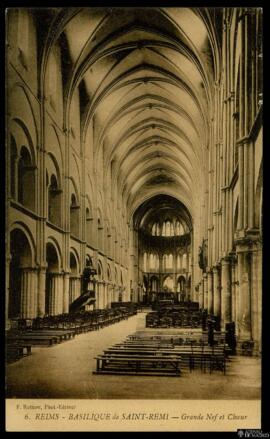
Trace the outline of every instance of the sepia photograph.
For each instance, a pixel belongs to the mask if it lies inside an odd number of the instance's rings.
[[[263,185],[263,138],[262,129],[263,89],[263,9],[258,7],[11,7],[6,9],[5,55],[6,73],[6,218],[5,353],[6,431],[232,431],[261,428]]]

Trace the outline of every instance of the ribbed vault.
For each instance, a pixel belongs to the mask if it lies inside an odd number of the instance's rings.
[[[200,202],[203,198],[206,185],[207,150],[209,139],[209,119],[212,107],[213,84],[218,68],[216,56],[218,46],[208,10],[179,8],[73,8],[64,13],[62,9],[53,21],[54,37],[47,41],[48,51],[60,39],[65,38],[69,59],[64,92],[65,102],[65,124],[67,128],[72,127],[72,102],[76,88],[85,94],[81,102],[81,130],[82,140],[88,149],[89,130],[94,128],[94,161],[97,172],[104,165],[104,174],[113,167],[112,179],[116,198],[120,195],[125,203],[129,219],[143,201],[157,194],[170,194],[185,204],[194,218],[200,209]]]

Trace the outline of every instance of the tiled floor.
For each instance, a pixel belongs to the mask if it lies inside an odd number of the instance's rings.
[[[141,313],[136,316],[98,331],[91,332],[76,336],[73,340],[65,342],[53,347],[48,347],[33,348],[33,354],[7,366],[6,377],[7,397],[28,398],[47,398],[112,399],[260,399],[260,359],[248,357],[233,357],[228,365],[226,376],[217,371],[210,375],[197,370],[192,373],[184,372],[181,377],[161,377],[97,375],[91,374],[95,369],[96,363],[94,357],[108,347],[117,342],[121,341],[128,335],[144,327],[145,313]]]

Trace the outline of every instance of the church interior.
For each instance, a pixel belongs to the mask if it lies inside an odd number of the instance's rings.
[[[263,209],[262,120],[263,97],[262,80],[262,8],[233,7],[144,7],[56,7],[52,8],[9,8],[6,17],[6,299],[6,389],[8,397],[67,398],[260,399],[260,367],[262,348],[262,216]]]

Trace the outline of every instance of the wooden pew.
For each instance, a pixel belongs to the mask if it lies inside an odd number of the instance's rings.
[[[166,353],[180,355],[182,359],[182,368],[189,368],[190,372],[198,367],[205,373],[208,369],[210,373],[215,370],[220,370],[226,373],[226,354],[223,346],[219,346],[211,347],[203,345],[180,345],[180,346],[151,343],[128,343],[124,342],[121,344],[116,344],[109,350],[115,350],[119,352],[127,352],[131,354],[141,354],[150,352],[156,355]]]
[[[60,341],[66,340],[70,340],[70,339],[75,337],[76,333],[76,331],[75,330],[71,330],[51,329],[42,329],[40,330],[26,331],[21,334],[24,335],[36,335],[55,336],[60,338]]]
[[[9,362],[17,360],[25,356],[31,355],[31,345],[29,344],[16,342],[14,343],[8,343],[6,346],[6,356],[7,362]]]
[[[176,350],[170,349],[160,349],[158,350],[150,348],[130,348],[115,346],[114,346],[104,350],[104,353],[113,353],[121,355],[144,355],[159,356],[174,355],[181,356],[181,353],[177,352]]]
[[[127,306],[121,306],[111,309],[88,311],[80,311],[72,313],[67,313],[54,316],[36,317],[38,318],[33,319],[32,324],[30,329],[35,330],[54,330],[58,329],[65,330],[69,329],[74,330],[76,334],[84,333],[89,331],[96,330],[115,323],[127,318],[137,313],[137,309],[131,304],[127,304]],[[26,329],[26,325],[22,325],[22,329]]]
[[[190,341],[197,342],[202,342],[206,344],[208,343],[208,331],[198,332],[189,331],[185,332],[179,332],[178,334],[170,333],[153,332],[142,330],[127,336],[127,340],[146,340],[171,339],[175,344],[186,343]],[[214,338],[215,344],[225,344],[225,332],[220,332],[214,331]]]
[[[200,310],[189,309],[188,307],[184,308],[177,308],[174,306],[169,307],[165,309],[162,307],[153,312],[148,313],[146,316],[146,327],[159,328],[172,328],[191,327],[196,328],[202,326],[202,321],[203,315]]]
[[[130,375],[173,376],[179,376],[181,372],[180,369],[181,357],[174,355],[170,355],[157,357],[156,355],[133,355],[125,354],[121,355],[112,353],[105,353],[96,357],[97,365],[96,371],[92,372],[95,374],[119,374]]]
[[[190,360],[194,357],[190,358],[192,354],[190,347],[186,347],[182,349],[177,348],[171,345],[126,345],[124,344],[122,345],[117,344],[110,348],[105,352],[125,353],[129,355],[150,355],[157,356],[176,355],[182,359],[182,367],[183,369],[187,368],[192,369],[195,367],[195,362]]]
[[[22,335],[8,335],[7,340],[9,342],[16,341],[22,343],[28,342],[28,343],[32,345],[51,346],[59,342],[59,337],[47,335],[36,335],[30,334],[26,335],[20,334]]]

